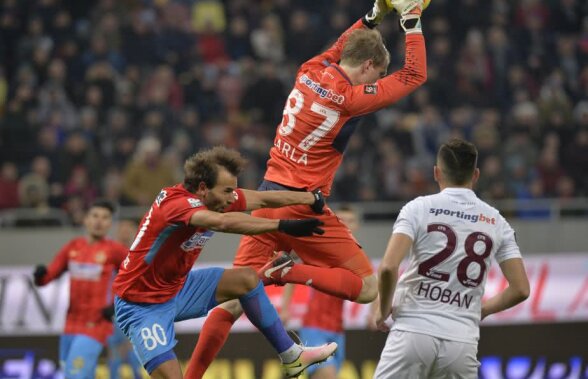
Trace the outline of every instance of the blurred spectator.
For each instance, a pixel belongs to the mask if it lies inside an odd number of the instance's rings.
[[[278,63],[282,62],[285,57],[284,34],[280,19],[275,15],[271,14],[264,17],[259,27],[252,31],[251,36],[251,42],[256,58],[264,60],[269,60]]]
[[[154,198],[163,187],[175,184],[174,168],[161,158],[161,145],[159,141],[152,137],[147,137],[139,141],[134,158],[125,166],[123,190],[127,198],[133,203],[139,205],[147,205],[153,202]]]
[[[4,162],[0,168],[0,209],[13,208],[17,208],[19,205],[18,182],[18,170],[15,164],[11,162]]]
[[[18,184],[27,204],[67,208],[74,223],[78,220],[89,198],[101,195],[122,203],[143,204],[151,202],[157,189],[172,183],[185,158],[196,149],[225,143],[246,153],[250,161],[242,182],[254,188],[261,178],[276,126],[281,120],[285,96],[284,82],[290,83],[297,65],[320,51],[365,11],[365,4],[344,0],[328,3],[312,1],[259,2],[207,0],[122,1],[108,0],[41,0],[27,1],[7,0],[0,4],[0,161],[5,169],[0,183],[14,194],[14,170],[26,175]],[[480,149],[479,165],[485,172],[477,188],[484,199],[588,196],[588,6],[581,0],[540,0],[504,1],[448,0],[435,2],[427,11],[428,83],[404,101],[344,128],[346,138],[358,127],[364,130],[348,138],[347,161],[335,178],[333,200],[402,200],[427,191],[433,181],[428,168],[440,142],[455,134],[474,141]],[[395,16],[389,16],[380,26],[391,55],[390,72],[402,64],[404,40],[396,33]],[[152,158],[142,159],[146,147]],[[159,177],[162,181],[152,185],[151,177]]]

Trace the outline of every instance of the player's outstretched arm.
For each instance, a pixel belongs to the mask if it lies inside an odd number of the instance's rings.
[[[41,264],[36,266],[33,273],[33,277],[35,285],[40,286],[45,285],[61,275],[61,274],[67,270],[68,261],[68,257],[70,249],[70,244],[68,243],[59,251],[51,263],[47,266]]]
[[[400,264],[409,251],[413,243],[412,238],[405,234],[401,233],[393,233],[389,241],[384,257],[381,262],[379,269],[379,306],[376,312],[376,317],[375,322],[378,329],[382,331],[389,331],[389,327],[384,323],[392,312],[392,305],[393,295],[398,281]]]
[[[402,0],[410,5],[403,4],[403,8],[398,9],[401,16],[400,21],[406,34],[405,43],[405,60],[402,68],[381,79],[377,80],[375,84],[357,85],[352,87],[351,101],[347,102],[348,111],[355,115],[361,115],[377,111],[392,104],[409,95],[426,82],[427,78],[427,61],[425,40],[422,33],[420,17],[422,1],[409,0]],[[393,5],[398,1],[392,0]]]
[[[269,219],[251,216],[244,213],[236,212],[220,213],[208,210],[200,210],[191,215],[190,224],[193,226],[201,227],[220,232],[249,235],[253,235],[278,231],[297,237],[304,236],[310,236],[314,234],[322,234],[325,232],[319,227],[324,224],[320,220],[312,218],[291,220],[287,219],[278,220],[276,219]]]
[[[530,293],[530,287],[522,259],[520,258],[511,258],[500,263],[500,267],[509,285],[506,289],[486,301],[482,304],[481,315],[481,320],[490,315],[508,309],[520,303],[528,298]]]
[[[310,192],[282,191],[257,191],[241,189],[241,190],[245,197],[247,210],[253,210],[261,208],[277,208],[292,205],[309,205],[317,213],[323,213],[323,208],[325,204],[325,201],[321,191],[317,190]]]
[[[366,15],[356,22],[344,32],[341,35],[334,44],[322,53],[310,59],[301,66],[301,70],[304,70],[313,66],[324,66],[332,63],[336,63],[340,61],[343,48],[351,32],[357,29],[366,27],[371,29],[377,26],[392,9],[387,4],[386,0],[375,0],[372,8]]]

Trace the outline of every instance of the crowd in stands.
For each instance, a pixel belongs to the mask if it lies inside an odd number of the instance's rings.
[[[332,43],[349,26],[371,7],[371,0],[3,0],[0,9],[0,209],[21,207],[65,209],[75,221],[91,201],[100,195],[124,205],[149,205],[160,188],[181,181],[183,160],[199,148],[221,144],[239,149],[251,161],[240,181],[242,187],[256,188],[262,176],[277,124],[281,121],[282,109],[299,65]],[[405,100],[375,114],[366,116],[347,147],[346,158],[334,182],[333,201],[407,200],[436,190],[431,168],[438,145],[451,136],[463,136],[479,146],[482,177],[476,189],[484,200],[587,197],[588,189],[588,3],[584,0],[434,0],[422,17],[428,52],[428,82]],[[379,28],[386,40],[393,58],[389,72],[403,66],[405,41],[394,16],[389,16]]]

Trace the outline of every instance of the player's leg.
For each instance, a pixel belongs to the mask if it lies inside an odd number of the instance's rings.
[[[431,373],[430,378],[437,379],[445,378],[452,379],[474,379],[478,377],[478,369],[480,364],[477,358],[477,344],[472,344],[446,340],[441,340],[441,343],[436,363]]]
[[[122,358],[120,350],[120,345],[122,341],[127,339],[119,328],[115,326],[112,335],[108,338],[107,342],[108,358],[108,365],[110,376],[110,378],[119,378],[119,370],[122,362]]]
[[[178,379],[182,378],[181,368],[173,350],[177,342],[175,339],[174,318],[177,312],[176,305],[176,298],[160,304],[133,303],[115,297],[116,323],[131,342],[138,359],[149,374],[154,378]]]
[[[360,303],[368,303],[374,300],[377,295],[377,280],[370,261],[349,230],[330,209],[326,208],[324,215],[313,215],[305,206],[292,206],[288,207],[268,210],[272,218],[296,218],[317,217],[325,224],[321,227],[326,231],[324,235],[318,236],[293,238],[285,235],[279,235],[279,239],[287,246],[294,250],[304,263],[272,272],[271,277],[276,284],[291,283],[309,285],[316,289],[334,296]]]
[[[83,335],[75,335],[71,341],[65,363],[64,376],[69,379],[89,379],[95,377],[95,371],[99,356],[103,348],[102,343],[90,337]]]
[[[339,371],[344,361],[345,353],[345,338],[343,333],[335,333],[316,328],[300,328],[298,335],[302,343],[315,346],[331,342],[334,342],[338,344],[338,348],[333,358],[320,365],[310,367],[307,371],[310,379],[336,379],[338,371]]]
[[[439,348],[440,340],[434,337],[423,334],[392,330],[389,334],[374,375],[374,379],[403,378],[428,378],[435,361]]]
[[[189,362],[185,375],[185,379],[201,379],[207,369],[219,352],[226,341],[232,325],[244,313],[238,300],[232,300],[221,304],[210,312],[202,328],[196,345]],[[260,268],[268,262],[273,256],[275,251],[279,249],[277,240],[270,233],[254,236],[243,236],[236,254],[234,264],[238,266]],[[253,211],[253,215],[261,217],[265,215],[264,210]]]
[[[65,372],[65,368],[67,357],[69,353],[71,347],[71,343],[72,343],[75,336],[73,335],[68,334],[64,334],[60,336],[59,343],[59,362],[61,369],[61,370]]]
[[[262,333],[274,348],[278,354],[288,375],[294,375],[302,372],[305,368],[328,358],[336,350],[337,344],[331,344],[313,349],[308,349],[296,344],[286,332],[276,311],[266,294],[263,285],[259,280],[256,271],[251,268],[246,267],[225,270],[219,269],[211,269],[195,270],[191,272],[184,287],[178,297],[182,299],[184,290],[188,289],[192,297],[189,302],[180,301],[184,305],[177,317],[177,321],[191,317],[200,313],[205,313],[219,303],[238,298],[245,313],[249,319]],[[195,293],[202,300],[192,301]],[[208,306],[204,312],[199,309],[204,305]]]
[[[143,379],[143,368],[136,355],[133,350],[132,346],[129,341],[125,339],[119,346],[119,351],[123,361],[127,363],[131,367],[133,374],[134,379]]]

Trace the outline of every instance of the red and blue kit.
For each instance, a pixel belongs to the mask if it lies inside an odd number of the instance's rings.
[[[340,298],[312,289],[310,291],[308,308],[303,319],[303,323],[302,324],[304,328],[314,328],[336,333],[343,333],[343,310],[344,300]]]
[[[127,253],[127,247],[117,242],[107,239],[103,239],[91,244],[86,237],[79,237],[64,245],[47,268],[47,274],[36,283],[43,286],[58,277],[66,271],[70,272],[70,303],[67,313],[64,334],[76,335],[81,334],[91,337],[104,344],[109,335],[112,334],[112,323],[103,318],[101,312],[103,308],[112,304],[112,283],[117,270]]]
[[[185,282],[187,276],[206,243],[213,235],[212,231],[190,225],[190,218],[196,212],[208,209],[199,197],[185,189],[182,183],[162,190],[143,219],[138,233],[122,265],[114,283],[114,290],[117,296],[127,301],[139,303],[163,303],[175,296],[181,289]],[[234,191],[235,201],[226,211],[242,211],[246,209],[245,195],[238,189]]]

